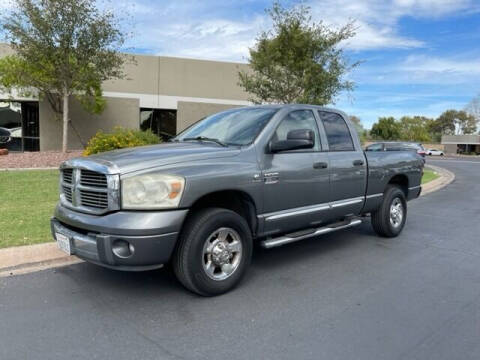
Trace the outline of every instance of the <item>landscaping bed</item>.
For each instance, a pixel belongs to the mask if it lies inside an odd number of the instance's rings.
[[[425,184],[438,178],[439,177],[438,173],[433,170],[426,168],[425,168],[421,183],[424,184]]]
[[[40,168],[57,167],[64,161],[74,157],[78,157],[82,155],[82,151],[71,151],[67,153],[48,151],[44,151],[40,152],[34,152],[12,153],[0,156],[0,169],[11,168]]]

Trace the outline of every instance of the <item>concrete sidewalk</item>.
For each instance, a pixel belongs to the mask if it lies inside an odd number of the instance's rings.
[[[83,261],[73,256],[69,256],[58,249],[56,242],[41,244],[0,249],[0,277],[23,274],[46,269],[48,268],[65,266],[75,264]],[[426,166],[439,173],[440,177],[422,186],[422,196],[438,190],[449,184],[455,179],[455,175],[451,172],[441,167],[430,165]]]
[[[64,266],[78,263],[82,261],[74,256],[69,256],[58,249],[56,243],[52,242],[50,243],[15,247],[0,249],[0,277],[22,274],[54,267]]]

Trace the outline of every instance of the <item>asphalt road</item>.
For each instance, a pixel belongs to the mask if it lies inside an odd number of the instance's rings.
[[[399,239],[383,239],[375,236],[368,222],[359,227],[267,251],[256,251],[252,267],[241,286],[233,292],[217,298],[200,298],[184,290],[167,270],[144,273],[121,273],[86,264],[82,264],[20,276],[0,279],[0,359],[323,359],[389,359],[423,359],[447,360],[480,359],[480,162],[464,160],[427,160],[456,172],[456,180],[446,188],[411,202],[406,227]]]

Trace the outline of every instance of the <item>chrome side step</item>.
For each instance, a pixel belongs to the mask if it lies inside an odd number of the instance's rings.
[[[284,245],[289,243],[324,234],[343,229],[355,226],[361,224],[362,220],[358,219],[354,219],[347,223],[342,225],[338,225],[332,224],[328,226],[322,227],[317,229],[313,232],[303,235],[295,237],[286,235],[279,237],[265,240],[261,241],[261,246],[267,249],[275,247]]]

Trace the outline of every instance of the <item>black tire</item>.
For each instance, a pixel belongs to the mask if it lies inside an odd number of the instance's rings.
[[[189,218],[180,236],[179,241],[173,257],[172,263],[174,272],[178,280],[189,290],[203,296],[213,296],[222,294],[231,290],[238,284],[244,275],[251,261],[252,251],[252,237],[250,229],[244,218],[232,211],[221,208],[208,208],[200,210]],[[226,279],[218,280],[212,279],[213,274],[209,275],[204,267],[204,262],[209,255],[204,254],[206,243],[213,233],[222,228],[231,229],[239,236],[241,244],[240,256],[235,269]],[[219,268],[215,270],[224,270]]]
[[[379,235],[385,237],[397,237],[401,232],[405,224],[407,215],[407,203],[405,194],[398,186],[388,185],[384,193],[382,205],[377,210],[371,214],[371,221],[374,231]],[[401,221],[391,220],[391,208],[395,201],[395,204],[400,203],[403,211]]]

